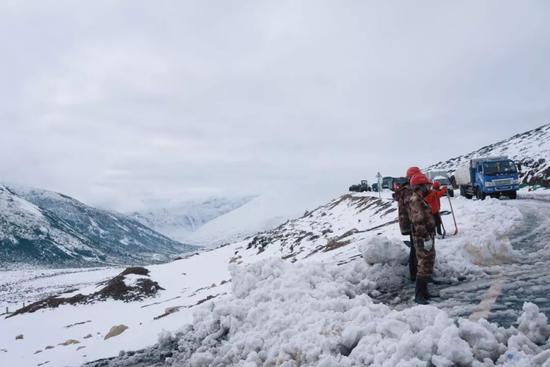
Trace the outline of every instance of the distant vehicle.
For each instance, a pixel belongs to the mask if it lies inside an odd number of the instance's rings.
[[[378,184],[379,183],[373,183],[372,186],[372,190],[373,192],[377,192],[379,191]]]
[[[390,189],[392,187],[392,183],[393,177],[389,176],[385,176],[387,177],[383,177],[382,182],[382,189]]]
[[[408,183],[408,179],[405,177],[394,177],[392,178],[391,189],[392,191],[396,191],[402,186],[407,183]]]
[[[352,185],[349,187],[349,191],[356,192],[364,192],[371,191],[371,187],[369,185],[367,180],[361,180],[361,183],[359,184]]]
[[[520,183],[519,178],[518,169],[514,161],[505,156],[495,157],[478,158],[470,160],[467,165],[458,168],[454,174],[456,182],[460,189],[460,194],[469,199],[475,196],[479,199],[483,200],[488,195],[492,197],[507,196],[513,199],[517,199],[517,192]]]

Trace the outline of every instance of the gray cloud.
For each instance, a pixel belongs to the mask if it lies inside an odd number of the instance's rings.
[[[3,180],[58,190],[95,204],[122,210],[139,207],[141,201],[234,193],[243,194],[294,186],[329,194],[344,190],[350,182],[381,172],[398,175],[410,164],[424,165],[459,154],[546,122],[550,113],[550,5],[544,1],[425,2],[307,1],[248,2],[244,1],[126,2],[10,1],[0,4],[0,48],[2,52],[0,115],[2,130],[0,137],[0,174]]]

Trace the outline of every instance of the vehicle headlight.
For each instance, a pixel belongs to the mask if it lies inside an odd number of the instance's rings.
[[[493,187],[495,186],[494,182],[490,181],[488,182],[486,182],[485,185],[487,187]]]
[[[521,184],[521,180],[519,179],[514,179],[513,182],[513,184],[517,185]]]

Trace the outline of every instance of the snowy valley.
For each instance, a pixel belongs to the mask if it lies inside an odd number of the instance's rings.
[[[435,298],[429,306],[419,306],[414,303],[414,286],[408,278],[408,250],[397,224],[397,207],[390,193],[345,194],[267,230],[243,237],[217,248],[189,253],[172,262],[131,268],[122,267],[4,272],[0,286],[0,310],[9,309],[0,319],[0,358],[2,365],[19,366],[196,366],[429,366],[550,366],[550,328],[547,317],[550,313],[550,272],[546,265],[550,259],[550,201],[542,188],[537,194],[521,189],[517,200],[496,199],[470,200],[460,197],[442,201],[443,222],[450,236],[436,241]],[[253,210],[242,212],[256,202],[252,200],[204,224],[198,231],[219,227],[209,235],[226,234],[232,223],[250,223],[254,229]],[[24,202],[14,201],[19,214],[38,216],[41,210]],[[538,147],[547,147],[549,136],[536,133]],[[458,235],[452,236],[454,225],[450,211],[451,201],[457,219]],[[528,138],[523,145],[533,146]],[[530,151],[516,147],[521,153]]]

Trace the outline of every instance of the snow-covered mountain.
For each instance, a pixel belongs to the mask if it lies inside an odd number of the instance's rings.
[[[280,188],[257,196],[242,206],[210,221],[196,231],[191,233],[185,238],[187,243],[210,247],[236,242],[253,236],[257,233],[273,229],[288,220],[302,215],[308,209],[315,208],[328,199],[324,195],[313,193],[306,188],[297,187],[293,189],[284,189]]]
[[[186,243],[189,241],[189,237],[206,223],[238,208],[253,200],[255,196],[244,196],[235,198],[219,197],[214,197],[209,199],[172,204],[158,208],[131,213],[131,216],[143,224],[173,239]]]
[[[181,244],[154,231],[131,218],[114,212],[93,208],[65,195],[43,190],[7,185],[0,185],[0,268],[10,267],[20,263],[52,267],[69,266],[86,266],[104,264],[148,263],[168,260],[176,255],[195,249],[195,247]]]
[[[427,170],[447,170],[452,172],[457,168],[467,163],[472,158],[488,156],[506,156],[521,164],[521,177],[523,182],[530,185],[539,184],[550,188],[550,124],[546,124],[535,129],[515,135],[509,138],[493,144],[488,145],[470,153],[439,162],[427,168]]]

